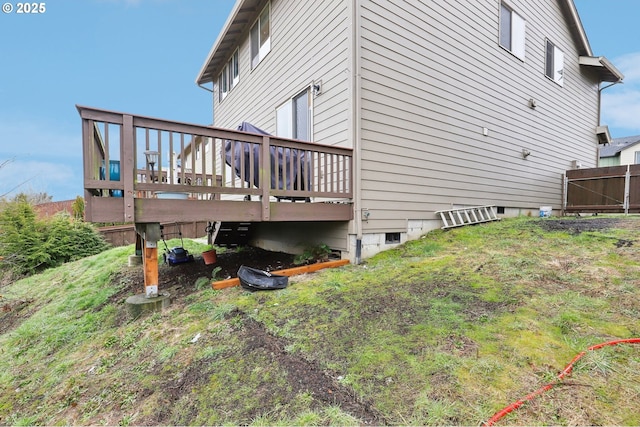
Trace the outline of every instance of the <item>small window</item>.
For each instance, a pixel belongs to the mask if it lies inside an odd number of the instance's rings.
[[[497,214],[504,214],[505,212],[505,207],[501,206],[498,206],[497,209]]]
[[[223,71],[219,77],[219,84],[218,82],[219,90],[219,100],[220,102],[225,98],[228,93],[228,77],[227,73]]]
[[[640,164],[640,151],[637,151],[635,152],[634,153],[635,164]]]
[[[311,141],[311,107],[310,90],[308,88],[303,91],[277,108],[276,111],[276,133],[278,136],[306,141]]]
[[[250,33],[251,49],[251,69],[255,68],[270,51],[270,4],[267,4],[265,8],[261,12],[259,17],[251,29]]]
[[[501,3],[500,20],[500,46],[501,46],[509,51],[517,57],[524,61],[525,57],[525,33],[526,21],[519,15],[503,3]]]
[[[394,232],[390,233],[385,233],[385,243],[388,244],[395,244],[400,243],[400,233],[398,232]]]
[[[239,53],[237,49],[232,57],[232,70],[231,72],[234,84],[234,86],[238,84],[239,78]]]
[[[238,84],[239,80],[239,75],[238,50],[236,50],[228,62],[223,69],[220,75],[218,80],[219,96],[219,102],[221,102],[232,89]]]
[[[546,39],[545,71],[545,75],[552,80],[561,86],[563,85],[564,59],[564,53],[550,41]]]

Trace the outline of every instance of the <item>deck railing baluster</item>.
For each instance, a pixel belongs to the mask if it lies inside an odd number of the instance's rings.
[[[94,211],[100,219],[106,217],[104,203],[126,205],[125,221],[134,219],[136,206],[142,206],[133,199],[156,198],[160,191],[188,193],[191,199],[228,202],[240,201],[248,195],[261,197],[261,220],[270,220],[270,204],[275,199],[310,198],[314,201],[351,198],[352,174],[352,150],[339,147],[326,146],[267,135],[256,135],[239,131],[155,119],[82,107],[78,107],[82,118],[82,123],[86,210],[90,219],[92,210],[91,199],[99,195],[105,196]],[[143,151],[158,151],[158,159],[154,165],[153,173]],[[111,173],[111,163],[120,161],[120,178]],[[229,144],[230,152],[230,166],[225,160],[225,147]],[[246,154],[237,153],[239,148],[248,149]],[[125,209],[120,208],[119,222]]]

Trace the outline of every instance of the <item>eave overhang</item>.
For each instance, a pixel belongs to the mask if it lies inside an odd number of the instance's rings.
[[[601,82],[609,82],[616,83],[620,82],[624,79],[624,75],[605,57],[601,56],[600,57],[586,56],[579,56],[579,63],[581,66],[593,68],[597,71]]]
[[[201,85],[213,82],[216,78],[224,66],[250,29],[250,25],[254,22],[257,17],[261,7],[265,0],[237,0],[224,26],[207,57],[196,79],[196,84]]]

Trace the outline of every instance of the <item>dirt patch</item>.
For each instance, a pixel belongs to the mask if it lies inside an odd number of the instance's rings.
[[[33,299],[7,300],[0,296],[0,334],[4,334],[12,330],[21,324],[25,320],[31,316],[35,311],[37,310],[30,305],[35,301]]]
[[[218,357],[230,359],[258,360],[269,370],[275,367],[286,374],[287,383],[285,387],[279,386],[273,381],[258,382],[252,393],[262,396],[263,407],[256,408],[254,412],[243,412],[240,417],[248,422],[260,416],[270,404],[277,406],[277,402],[292,401],[301,393],[308,393],[314,398],[310,408],[319,409],[337,405],[343,411],[357,418],[365,425],[386,425],[384,418],[373,408],[371,403],[357,396],[355,392],[339,383],[336,374],[321,368],[318,364],[286,351],[287,341],[269,333],[262,324],[250,318],[243,312],[236,310],[229,314],[228,318],[238,317],[242,320],[236,333],[238,337],[237,341],[244,345]],[[168,381],[159,388],[164,391],[159,411],[152,416],[140,421],[141,425],[166,425],[174,421],[177,414],[173,414],[171,409],[178,401],[209,382],[211,375],[215,372],[216,366],[213,360],[204,359],[190,364],[177,378]],[[182,421],[197,418],[197,408],[194,401],[182,409]],[[232,405],[236,411],[241,405],[236,402],[217,403],[221,405]],[[274,397],[278,399],[271,402]]]
[[[243,265],[267,271],[271,271],[295,267],[294,260],[294,255],[278,252],[267,251],[256,247],[243,247],[238,249],[218,254],[216,264],[206,265],[201,256],[196,255],[193,262],[171,266],[164,264],[159,265],[159,279],[158,288],[160,292],[168,291],[175,299],[196,291],[195,285],[199,278],[205,278],[212,279],[215,271],[216,278],[220,280],[228,278],[237,277],[237,272],[240,266]],[[112,280],[112,284],[121,286],[120,290],[110,298],[110,302],[120,302],[132,295],[144,292],[144,274],[142,266],[134,266],[119,272]]]
[[[639,229],[637,218],[598,218],[592,217],[582,218],[578,217],[573,219],[547,220],[540,223],[540,226],[547,231],[566,231],[572,234],[577,235],[583,232],[589,232],[600,231],[618,228],[629,229]],[[622,239],[617,239],[614,245],[618,248],[633,247],[634,240]]]
[[[284,350],[287,344],[284,339],[268,334],[263,325],[246,317],[242,333],[244,337],[243,341],[247,343],[246,353],[250,355],[261,352],[286,371],[291,394],[291,398],[300,393],[305,392],[311,393],[315,400],[322,402],[322,406],[334,405],[338,406],[345,412],[359,419],[367,425],[385,425],[386,423],[383,417],[373,408],[371,403],[360,398],[350,389],[341,385],[337,380],[337,374],[322,369],[316,362],[307,360],[297,355],[288,353]]]
[[[540,226],[547,231],[567,231],[573,234],[579,234],[583,232],[587,232],[600,231],[608,229],[619,228],[631,229],[638,228],[638,223],[637,219],[629,218],[608,218],[586,217],[582,218],[578,217],[569,219],[552,219],[541,221]]]

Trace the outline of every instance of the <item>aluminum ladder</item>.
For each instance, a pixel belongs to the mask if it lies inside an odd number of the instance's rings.
[[[493,205],[489,205],[485,206],[481,206],[461,208],[438,211],[435,213],[440,215],[440,217],[444,225],[440,228],[444,229],[487,222],[501,220],[497,216]]]

